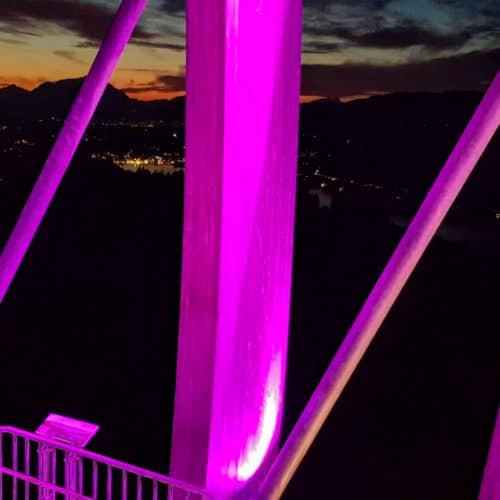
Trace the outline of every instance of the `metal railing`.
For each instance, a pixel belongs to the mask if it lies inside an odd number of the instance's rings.
[[[214,498],[204,490],[175,479],[88,451],[12,427],[0,427],[0,500],[102,500],[165,500],[170,499],[203,500]]]

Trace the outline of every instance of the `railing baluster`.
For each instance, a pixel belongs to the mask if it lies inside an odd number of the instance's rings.
[[[72,451],[70,452],[66,452],[64,457],[65,465],[65,486],[68,491],[81,493],[79,485],[82,484],[78,476],[80,471],[81,476],[81,459],[79,455]],[[78,497],[70,495],[68,498],[72,500]]]
[[[112,490],[112,467],[108,465],[107,468],[107,483],[106,488],[107,494],[106,496],[107,500],[111,500]]]
[[[122,500],[127,500],[127,473],[124,469],[122,472]]]
[[[153,481],[153,500],[158,500],[158,485],[157,481]]]
[[[50,480],[51,484],[55,485],[56,483],[56,463],[57,451],[56,449],[52,449],[51,456],[51,473]]]
[[[24,450],[24,471],[26,475],[30,475],[30,442],[29,438],[25,438],[24,443],[25,443]],[[25,482],[25,500],[29,500],[30,496],[30,484],[27,482]]]
[[[66,452],[64,455],[64,485],[67,490],[71,491],[73,486],[72,483],[68,453]],[[67,500],[73,500],[72,497],[67,496]]]
[[[4,466],[3,465],[3,433],[0,433],[0,467]],[[0,471],[0,500],[3,500],[3,475]]]
[[[13,436],[12,447],[12,470],[17,473],[18,467],[18,440],[16,436]],[[13,500],[17,500],[18,480],[15,474],[13,476]]]
[[[137,500],[142,500],[142,478],[143,477],[139,476],[137,478]]]
[[[83,492],[83,458],[79,456],[78,467],[78,474],[77,485],[78,491],[81,495]]]
[[[93,461],[92,462],[92,499],[97,500],[98,484],[98,466],[97,462]]]
[[[47,483],[50,481],[50,477],[51,455],[52,451],[50,446],[44,443],[39,443],[38,448],[38,478]],[[46,488],[40,487],[38,496],[39,500],[44,500],[48,498],[49,493]]]

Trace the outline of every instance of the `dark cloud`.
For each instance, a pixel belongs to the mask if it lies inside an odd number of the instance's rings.
[[[368,9],[382,9],[393,0],[304,0],[304,8],[314,8],[322,10],[340,5],[354,7],[364,7]]]
[[[453,57],[437,58],[429,61],[383,66],[367,64],[320,65],[303,65],[302,70],[302,95],[345,96],[378,92],[395,92],[404,91],[413,92],[459,90],[484,90],[485,82],[491,81],[500,66],[500,48],[483,52],[478,51]]]
[[[65,50],[57,50],[53,52],[56,55],[72,62],[78,63],[82,63],[83,61],[79,58],[77,57],[73,51]]]
[[[361,47],[378,48],[405,48],[418,45],[431,50],[440,50],[460,47],[471,38],[472,33],[468,31],[456,33],[440,33],[412,24],[407,24],[394,27],[381,29],[361,34],[351,30],[338,28],[334,30],[334,34],[339,37]]]
[[[500,5],[496,4],[498,5],[490,5],[479,9],[479,13],[491,19],[495,24],[496,31],[498,32],[499,28],[498,24],[497,23],[500,19]]]
[[[415,12],[419,13],[418,17],[413,17],[410,9],[400,10],[397,2],[366,0],[305,0],[304,21],[304,29],[305,39],[326,39],[333,43],[339,43],[341,47],[351,47],[381,49],[405,49],[411,47],[420,47],[425,50],[436,52],[446,50],[459,49],[474,40],[482,45],[475,45],[494,47],[499,35],[500,4],[493,1],[476,2],[472,0],[433,0],[436,7],[417,8],[418,0],[415,0]],[[445,9],[447,18],[453,20],[452,24],[441,23],[432,17],[434,8]],[[319,47],[318,53],[324,53],[323,47]],[[428,18],[421,17],[427,11]]]
[[[76,48],[84,48],[82,49],[91,48],[99,48],[99,47],[101,43],[98,41],[90,41],[86,40],[77,43],[73,46]]]
[[[161,75],[157,77],[156,81],[162,85],[167,89],[171,91],[184,90],[185,88],[185,75]]]
[[[311,41],[304,42],[302,48],[302,53],[307,54],[311,53],[318,54],[331,53],[336,51],[344,45],[334,42],[315,40],[309,40]]]
[[[385,27],[369,31],[337,25],[319,24],[312,24],[306,25],[304,31],[310,38],[319,37],[331,37],[336,39],[338,47],[343,45],[338,40],[344,41],[344,46],[354,46],[362,48],[387,49],[403,49],[415,46],[420,46],[431,51],[438,51],[448,49],[459,49],[474,36],[488,31],[487,27],[478,26],[464,31],[445,33],[439,32],[407,22],[393,27]],[[318,53],[324,52],[323,48],[320,43]],[[377,24],[377,19],[373,19],[373,24]]]
[[[11,45],[25,45],[25,42],[21,40],[17,39],[0,37],[0,42],[3,43]]]
[[[151,48],[168,49],[174,51],[180,52],[185,50],[185,44],[179,43],[168,42],[164,42],[153,40],[145,40],[135,39],[132,43],[137,46],[149,47]],[[75,44],[75,48],[97,48],[101,45],[101,41],[82,41]]]
[[[102,39],[113,17],[113,10],[103,5],[62,0],[3,0],[0,4],[0,22],[4,23],[7,27],[15,30],[28,29],[35,33],[40,31],[40,23],[52,23],[73,32],[84,39],[95,41]]]
[[[162,0],[162,2],[161,9],[166,12],[169,13],[173,14],[177,14],[185,12],[185,0]]]
[[[79,48],[98,47],[106,33],[116,13],[115,9],[107,5],[74,0],[0,0],[0,20],[3,32],[17,34],[27,34],[33,36],[43,35],[43,24],[54,24],[75,34],[81,39],[74,47]],[[156,41],[157,34],[148,31],[145,27],[138,25],[133,34],[131,43],[160,48],[169,48],[175,50],[183,50],[178,45]]]
[[[153,91],[162,92],[166,92],[185,91],[185,75],[180,75],[162,74],[156,76],[155,80],[142,84],[134,85],[121,89],[129,94],[136,94]],[[147,71],[144,68],[137,71]]]
[[[164,42],[153,41],[135,40],[135,45],[150,47],[155,48],[167,49],[175,51],[185,51],[185,44],[180,44]]]

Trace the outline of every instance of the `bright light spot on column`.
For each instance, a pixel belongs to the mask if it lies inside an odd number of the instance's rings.
[[[249,437],[245,451],[239,459],[237,463],[233,461],[229,464],[228,473],[229,478],[245,481],[251,478],[256,472],[262,463],[266,455],[269,450],[277,429],[280,404],[281,386],[281,355],[272,363],[266,386],[265,395],[258,428],[255,434]]]

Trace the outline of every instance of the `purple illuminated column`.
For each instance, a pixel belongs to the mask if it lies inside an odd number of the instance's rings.
[[[301,34],[301,0],[187,0],[187,143],[181,311],[171,465],[171,475],[206,487],[222,498],[248,489],[266,466],[277,444],[282,411],[289,315],[297,155]]]

